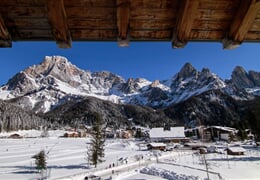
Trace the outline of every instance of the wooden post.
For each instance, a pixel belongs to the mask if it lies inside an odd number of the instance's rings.
[[[63,0],[46,0],[48,15],[50,23],[52,27],[52,31],[55,38],[56,42],[60,48],[70,48],[71,46],[71,37],[69,29],[67,23],[67,19],[65,10]]]

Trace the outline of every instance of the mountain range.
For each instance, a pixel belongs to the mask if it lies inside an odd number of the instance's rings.
[[[133,124],[150,125],[158,125],[167,123],[173,125],[179,124],[192,125],[194,119],[199,119],[200,123],[229,125],[241,119],[247,102],[255,101],[260,95],[260,72],[251,71],[247,72],[242,67],[238,66],[232,72],[231,79],[223,80],[217,75],[211,72],[208,68],[204,68],[200,71],[196,70],[190,63],[186,63],[179,72],[166,80],[160,80],[150,81],[144,78],[130,78],[126,80],[118,75],[107,71],[98,72],[94,72],[83,70],[75,66],[64,57],[58,56],[46,56],[40,64],[29,67],[18,73],[0,88],[0,98],[5,103],[10,103],[28,112],[33,113],[42,118],[44,123],[50,121],[52,125],[65,124],[73,125],[78,124],[91,124],[91,116],[94,111],[101,112],[103,117],[109,125],[124,126]],[[3,123],[6,119],[2,118]]]

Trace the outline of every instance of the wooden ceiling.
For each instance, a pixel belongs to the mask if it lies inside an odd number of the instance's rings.
[[[223,43],[223,48],[231,49],[236,47],[245,41],[251,41],[260,42],[260,0],[0,0],[0,47],[11,47],[13,41],[56,41],[59,47],[64,48],[70,48],[72,41],[117,41],[120,46],[128,46],[129,42],[134,41],[167,41],[171,42],[174,48],[181,48],[185,46],[188,41],[218,41]]]

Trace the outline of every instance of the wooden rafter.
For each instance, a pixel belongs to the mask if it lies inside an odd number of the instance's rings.
[[[118,45],[121,47],[127,46],[129,45],[128,32],[129,25],[130,9],[130,0],[117,0],[117,19],[118,37]]]
[[[226,49],[233,49],[240,45],[243,41],[245,37],[252,25],[260,8],[260,1],[258,0],[242,0],[236,15],[232,23],[231,22],[230,30],[228,34],[228,37],[223,40],[223,48]]]
[[[172,44],[173,48],[182,48],[187,44],[192,27],[194,21],[196,16],[196,13],[199,3],[197,0],[181,0],[179,6],[177,21],[177,23],[175,27],[173,35],[173,39]]]
[[[11,37],[8,30],[2,17],[1,15],[0,17],[0,47],[12,47],[12,44]]]
[[[70,48],[71,46],[71,37],[67,22],[67,19],[65,10],[63,0],[46,0],[47,5],[48,15],[49,20],[52,27],[52,31],[55,38],[56,42],[60,48]]]

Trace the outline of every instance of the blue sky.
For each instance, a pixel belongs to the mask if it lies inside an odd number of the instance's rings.
[[[142,77],[152,81],[157,79],[160,80],[168,79],[178,72],[186,62],[190,62],[196,69],[200,70],[204,67],[208,67],[213,72],[217,74],[224,79],[230,78],[233,68],[238,65],[242,66],[247,70],[251,70],[260,71],[260,43],[244,43],[239,47],[233,50],[222,50],[222,43],[189,42],[185,48],[181,49],[171,49],[171,42],[130,42],[130,47],[124,48],[118,47],[116,42],[74,42],[71,49],[59,49],[54,42],[18,42],[13,44],[13,48],[0,48],[0,85],[4,84],[13,76],[18,72],[34,64],[38,64],[43,60],[44,56],[59,55],[67,57],[71,62],[80,68],[85,70],[96,71],[106,70],[117,74],[126,79],[130,77]]]

